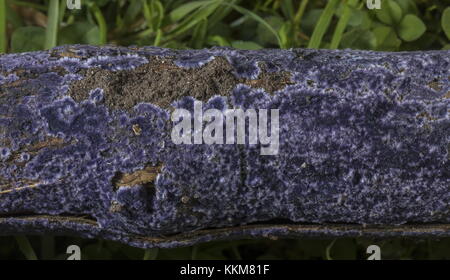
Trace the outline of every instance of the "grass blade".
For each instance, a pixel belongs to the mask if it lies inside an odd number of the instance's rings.
[[[163,4],[159,1],[155,0],[152,0],[150,5],[152,13],[156,13],[154,12],[157,11],[157,17],[156,17],[154,22],[153,23],[153,27],[154,25],[155,29],[160,29],[164,16],[164,8]]]
[[[322,41],[323,37],[326,32],[328,28],[332,18],[335,11],[335,8],[339,2],[339,0],[330,0],[325,7],[314,30],[308,45],[308,48],[315,48],[315,49],[319,48]]]
[[[153,33],[154,29],[152,18],[152,12],[149,5],[147,0],[142,0],[143,4],[143,9],[144,17],[146,20],[148,30],[149,28]]]
[[[58,29],[59,21],[58,23],[59,17],[59,0],[50,0],[48,10],[48,20],[46,33],[45,44],[45,49],[49,49],[55,47],[57,44],[57,37]]]
[[[340,18],[337,25],[333,35],[330,47],[330,49],[336,49],[338,48],[344,32],[351,15],[352,6],[353,7],[357,4],[359,0],[349,0],[343,5],[345,5],[344,9]]]
[[[64,5],[60,5],[59,16],[58,22],[60,23],[63,22],[67,6],[66,4],[62,4]]]
[[[17,243],[18,243],[20,251],[23,253],[27,260],[38,260],[38,259],[27,237],[23,236],[16,236],[15,238]]]
[[[204,19],[198,23],[195,27],[192,36],[190,45],[195,49],[199,49],[203,46],[205,39],[207,33],[208,21],[207,19]]]
[[[299,26],[307,5],[309,1],[310,0],[302,0],[302,2],[301,2],[298,10],[294,17],[294,24],[298,30],[300,30]]]
[[[91,3],[90,6],[91,11],[93,14],[97,22],[99,27],[100,35],[99,41],[101,45],[103,45],[107,43],[107,25],[104,17],[100,9],[95,3]]]
[[[331,250],[337,240],[338,239],[334,239],[326,248],[326,250],[325,254],[326,260],[333,260],[333,258],[331,256]]]
[[[210,1],[210,3],[200,8],[193,13],[187,18],[180,23],[177,27],[170,32],[170,36],[167,37],[166,40],[170,40],[179,35],[185,32],[194,26],[199,22],[204,19],[205,19],[210,15],[220,6],[221,2],[222,1]]]
[[[293,9],[294,11],[292,0],[285,0],[281,2],[281,9],[284,15],[290,20],[292,20],[294,18]]]
[[[223,9],[219,9],[216,11],[214,13],[210,18],[208,25],[208,29],[210,30],[211,29],[217,24],[223,20],[232,10],[232,8],[228,6]],[[237,4],[241,1],[239,0],[232,0],[228,2],[232,4]]]
[[[278,42],[280,47],[283,47],[283,44],[279,35],[277,31],[261,17],[251,11],[244,8],[240,6],[225,2],[220,4],[224,5],[229,6],[231,7],[238,12],[246,16],[251,18],[260,23],[264,26],[272,33],[276,36]]]
[[[7,48],[6,28],[6,0],[0,0],[0,46],[0,53],[5,53]]]
[[[159,46],[161,41],[162,35],[163,34],[161,29],[158,29],[154,40],[154,44],[152,45],[157,46]]]
[[[180,20],[187,16],[190,13],[199,8],[211,3],[211,0],[204,0],[202,1],[195,1],[184,4],[176,8],[172,11],[170,12],[169,16],[172,21],[175,22]]]

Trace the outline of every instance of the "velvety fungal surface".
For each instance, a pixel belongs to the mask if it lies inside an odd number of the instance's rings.
[[[401,52],[395,53],[342,50],[310,50],[306,49],[245,51],[226,48],[195,50],[175,50],[152,47],[99,47],[75,45],[55,48],[49,51],[4,55],[0,56],[0,234],[35,233],[72,234],[85,237],[111,239],[141,247],[174,247],[212,240],[250,237],[347,236],[450,236],[450,51]],[[175,145],[171,138],[172,127],[171,113],[176,107],[192,111],[196,100],[203,101],[203,109],[279,109],[279,153],[275,155],[260,155],[261,144]]]

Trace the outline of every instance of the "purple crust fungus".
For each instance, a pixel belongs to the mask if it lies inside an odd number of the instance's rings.
[[[397,53],[348,50],[314,50],[306,49],[245,51],[226,48],[195,50],[175,50],[152,47],[99,47],[75,45],[59,47],[47,51],[0,55],[0,234],[65,234],[114,240],[143,248],[183,246],[211,240],[268,237],[334,236],[450,236],[450,51],[401,52]],[[171,138],[171,113],[180,107],[191,111],[194,101],[202,101],[204,110],[211,108],[221,111],[231,108],[279,110],[279,152],[275,155],[260,155],[260,144],[174,144]]]

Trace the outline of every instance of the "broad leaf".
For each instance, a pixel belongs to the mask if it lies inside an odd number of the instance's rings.
[[[413,41],[417,39],[423,35],[426,30],[426,27],[422,20],[416,16],[411,14],[407,14],[402,20],[399,26],[398,31],[399,35],[403,40],[408,42]]]
[[[11,40],[11,48],[12,52],[22,52],[42,50],[44,48],[45,40],[45,29],[41,27],[29,26],[21,27],[15,30],[12,35]]]

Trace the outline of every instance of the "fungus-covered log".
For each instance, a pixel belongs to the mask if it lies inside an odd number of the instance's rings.
[[[0,234],[63,234],[110,239],[141,247],[173,247],[211,240],[257,237],[342,236],[450,236],[450,51],[388,53],[344,50],[270,50],[248,51],[220,48],[197,50],[174,50],[151,47],[136,48],[77,46],[64,46],[47,51],[0,56]],[[240,119],[226,114],[241,109],[249,124],[243,131],[238,128]],[[260,117],[264,111],[268,115],[251,124],[251,109]],[[192,131],[174,129],[182,123],[192,125]],[[224,125],[228,119],[237,127]],[[230,127],[237,130],[228,135]],[[259,137],[251,142],[251,135]]]

